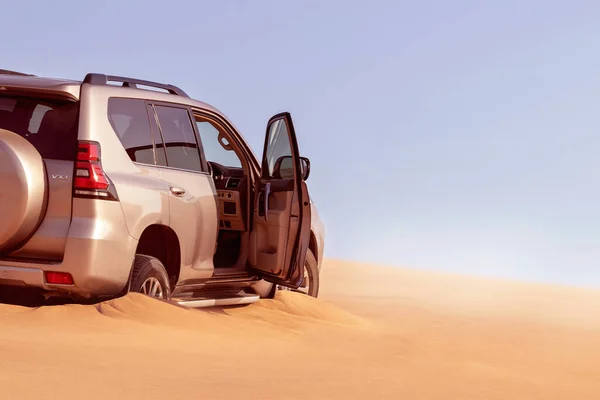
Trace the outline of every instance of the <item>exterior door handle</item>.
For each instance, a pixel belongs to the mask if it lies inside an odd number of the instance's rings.
[[[170,187],[170,190],[173,195],[179,197],[183,196],[185,194],[185,190],[181,188],[177,187]]]

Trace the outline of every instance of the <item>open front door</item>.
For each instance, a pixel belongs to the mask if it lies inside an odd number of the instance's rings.
[[[261,178],[256,182],[253,221],[250,239],[249,263],[254,270],[265,279],[274,283],[297,288],[302,284],[305,259],[310,237],[310,229],[311,213],[307,187],[305,181],[308,176],[310,165],[308,159],[300,157],[295,132],[290,114],[286,112],[272,116],[267,126],[262,163]]]

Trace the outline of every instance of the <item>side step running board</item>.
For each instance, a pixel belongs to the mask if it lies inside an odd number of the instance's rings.
[[[171,300],[182,306],[189,308],[200,308],[218,306],[222,306],[241,305],[250,304],[256,302],[260,300],[260,296],[256,294],[245,294],[241,296],[218,298],[202,298],[180,299],[173,299]]]

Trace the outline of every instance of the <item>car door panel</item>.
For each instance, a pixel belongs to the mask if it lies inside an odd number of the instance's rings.
[[[213,276],[214,268],[213,259],[218,232],[218,220],[216,188],[210,175],[202,169],[204,169],[200,153],[200,146],[193,127],[190,113],[188,108],[159,104],[148,104],[148,111],[151,116],[151,125],[156,145],[156,157],[160,170],[162,179],[169,184],[169,225],[178,237],[181,255],[181,268],[179,276],[179,285],[208,279]]]
[[[301,161],[292,120],[289,113],[283,113],[272,117],[267,126],[260,182],[256,184],[254,208],[253,229],[251,235],[250,257],[249,262],[252,269],[265,279],[275,283],[297,288],[302,282],[304,262],[310,236],[310,209],[307,189],[302,174]],[[282,164],[280,158],[291,158],[293,170],[288,170],[284,179],[275,167]]]
[[[218,227],[217,208],[214,184],[209,174],[181,171],[162,167],[161,172],[162,178],[170,184],[169,197],[169,208],[170,212],[169,225],[176,233],[180,243],[181,259],[181,267],[179,282],[183,284],[190,280],[207,279],[211,277],[214,269],[213,260]]]
[[[285,256],[287,249],[288,237],[287,233],[290,229],[290,223],[292,223],[292,203],[293,191],[282,190],[277,192],[272,189],[268,195],[268,202],[265,206],[265,196],[266,192],[262,191],[259,200],[260,205],[255,211],[255,234],[251,235],[254,241],[251,247],[251,255],[255,257],[253,264],[260,265],[266,268],[269,273],[274,274],[280,274],[285,261]],[[297,215],[295,219],[297,222]]]

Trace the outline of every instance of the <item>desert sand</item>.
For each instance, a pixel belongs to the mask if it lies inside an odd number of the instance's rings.
[[[275,299],[237,308],[188,310],[136,294],[91,306],[69,305],[32,309],[0,304],[0,398],[93,399],[547,399],[600,399],[600,290],[503,281],[328,260],[323,267],[320,299],[282,291]]]

